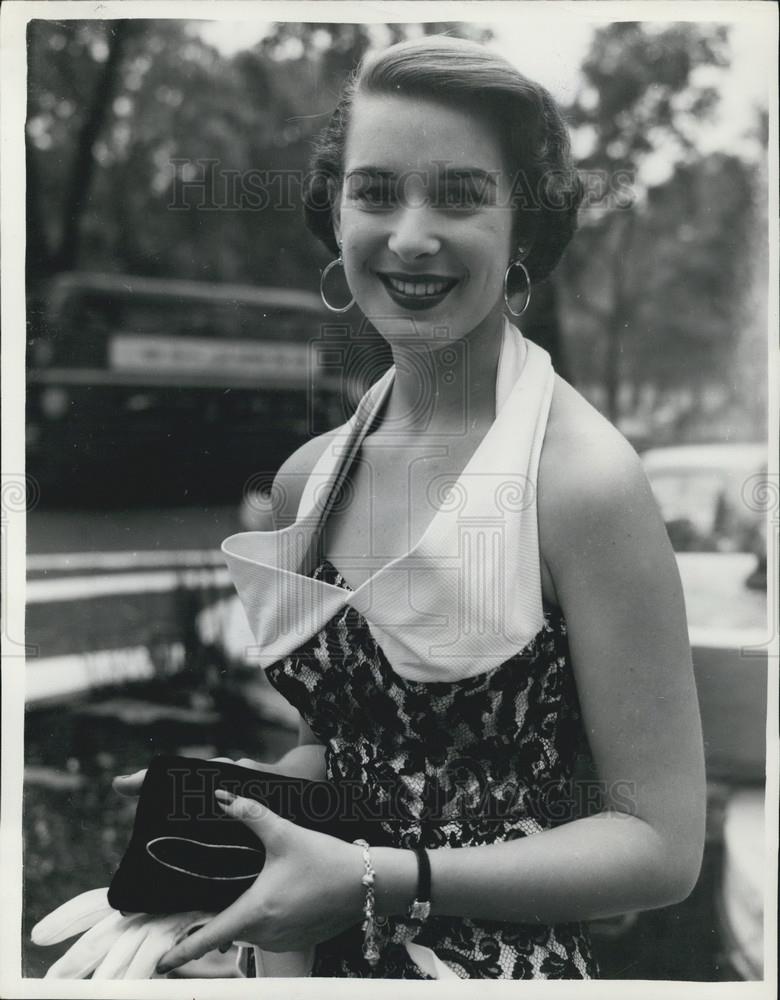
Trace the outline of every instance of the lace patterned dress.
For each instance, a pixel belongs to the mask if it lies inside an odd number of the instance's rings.
[[[419,843],[433,850],[494,843],[530,835],[571,819],[573,769],[584,742],[563,617],[556,609],[546,608],[543,628],[520,653],[490,670],[454,682],[422,682],[405,679],[393,670],[360,614],[348,605],[301,647],[268,668],[269,681],[296,707],[326,749],[327,779],[359,781],[378,808],[391,796],[394,820],[382,821],[385,843],[404,848]],[[428,947],[461,978],[551,979],[590,978],[597,974],[587,932],[579,923],[550,926],[435,916],[435,912],[418,933],[414,942]],[[430,979],[410,958],[401,941],[410,934],[409,924],[391,917],[385,929],[386,942],[379,964],[372,969],[362,957],[362,932],[358,926],[317,947],[312,976]],[[313,577],[349,590],[348,583],[327,560],[316,568]]]
[[[375,844],[443,850],[494,843],[531,835],[576,818],[573,777],[580,752],[587,754],[563,616],[542,599],[535,486],[555,378],[549,355],[506,323],[496,379],[496,419],[419,541],[407,554],[386,564],[355,590],[324,557],[308,561],[318,551],[322,525],[366,433],[378,418],[395,376],[392,369],[370,389],[309,476],[294,524],[276,531],[241,533],[224,540],[222,548],[256,642],[258,660],[271,682],[300,713],[325,749],[328,779],[358,783],[374,814],[383,816]],[[410,978],[589,978],[597,974],[587,933],[579,923],[550,926],[436,916],[436,885],[432,886],[433,916],[418,930],[392,917],[384,927],[385,945],[380,963],[372,970],[362,957],[362,930],[357,926],[316,948],[314,976]]]

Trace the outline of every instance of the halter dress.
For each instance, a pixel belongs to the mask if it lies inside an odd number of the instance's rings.
[[[346,570],[315,554],[323,518],[381,409],[395,375],[392,368],[371,388],[308,477],[294,524],[275,532],[244,532],[224,540],[223,551],[258,646],[252,651],[273,686],[296,708],[325,748],[326,778],[357,783],[382,817],[380,842],[405,849],[420,843],[431,851],[488,844],[532,835],[573,819],[575,764],[588,755],[568,648],[565,619],[542,598],[536,511],[536,479],[554,378],[549,356],[506,322],[499,360],[495,421],[457,481],[441,486],[439,509],[417,545],[353,590]],[[325,977],[536,979],[591,978],[597,974],[587,929],[577,922],[551,926],[436,915],[436,884],[431,916],[419,929],[400,916],[388,918],[379,930],[383,944],[379,963],[373,968],[363,958],[360,925],[316,946],[310,974]]]

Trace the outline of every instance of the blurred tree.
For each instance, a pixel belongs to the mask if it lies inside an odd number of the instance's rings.
[[[591,232],[578,236],[564,272],[579,310],[590,312],[590,335],[602,343],[601,377],[605,412],[614,421],[620,417],[619,390],[626,374],[623,361],[627,340],[643,308],[647,316],[649,288],[659,282],[648,280],[659,255],[652,241],[659,233],[648,230],[645,217],[655,206],[644,197],[643,169],[651,158],[664,159],[673,175],[675,166],[696,163],[695,124],[713,112],[719,95],[713,86],[700,81],[697,68],[727,66],[728,39],[725,26],[694,23],[657,24],[615,23],[597,32],[582,68],[584,84],[568,115],[576,131],[587,192],[582,212],[583,225]],[[674,278],[666,277],[665,290],[672,293],[678,308],[687,294],[686,261],[667,244],[662,248],[663,263]],[[689,205],[679,203],[675,231],[689,213]],[[682,173],[669,183],[681,184],[691,174]],[[709,243],[708,249],[716,256],[718,248]],[[699,289],[704,276],[699,262]],[[669,298],[662,300],[668,314]]]
[[[77,30],[69,31],[58,22],[32,20],[28,27],[28,48],[30,85],[28,91],[28,125],[26,133],[27,274],[33,282],[54,272],[73,268],[78,261],[80,226],[96,164],[93,155],[93,147],[102,130],[116,88],[119,66],[126,40],[133,32],[133,22],[121,20],[80,23]],[[35,148],[46,150],[58,146],[58,156],[49,158],[44,170]],[[47,195],[54,187],[59,195],[55,205],[47,205]]]
[[[718,91],[712,84],[698,82],[697,69],[701,67],[725,67],[728,63],[728,34],[725,25],[677,22],[670,24],[619,22],[597,31],[581,68],[584,84],[575,102],[568,110],[572,126],[585,130],[590,149],[581,156],[581,166],[587,170],[600,169],[615,174],[620,171],[635,172],[647,155],[658,150],[662,143],[677,147],[678,155],[696,155],[695,121],[713,112],[718,100]]]
[[[30,265],[33,276],[61,267],[99,268],[149,274],[240,279],[243,263],[251,256],[236,235],[237,206],[230,204],[225,176],[252,168],[250,137],[257,143],[274,144],[277,121],[272,102],[260,87],[260,100],[247,101],[247,85],[239,67],[202,42],[187,21],[132,21],[133,32],[117,32],[117,22],[33,22],[30,38],[30,80],[27,127],[31,247]],[[68,227],[80,235],[67,256],[55,251]],[[177,184],[184,176],[192,198],[176,201]],[[256,92],[263,72],[261,66],[250,83]],[[68,176],[78,173],[78,198]]]

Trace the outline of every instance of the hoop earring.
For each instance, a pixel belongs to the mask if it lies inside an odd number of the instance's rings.
[[[503,286],[505,304],[508,311],[512,316],[519,317],[525,313],[531,301],[531,281],[529,273],[521,259],[516,259],[509,263],[505,272]],[[511,270],[515,267],[519,267],[524,276],[526,284],[525,295],[522,307],[517,311],[511,306],[509,298],[509,281]]]
[[[331,311],[335,313],[345,313],[355,304],[354,296],[344,307],[338,307],[331,304],[326,297],[324,288],[326,279],[333,268],[339,266],[344,267],[341,255],[340,256],[329,263],[322,272],[320,282],[320,292],[321,298],[325,306]]]

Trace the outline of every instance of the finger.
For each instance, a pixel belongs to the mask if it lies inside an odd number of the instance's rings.
[[[241,936],[240,932],[249,924],[257,922],[257,902],[247,891],[226,909],[209,920],[205,925],[182,941],[162,956],[157,966],[157,972],[162,975],[188,962],[201,957],[208,952]]]
[[[147,772],[145,768],[131,774],[116,776],[112,782],[112,788],[121,795],[131,797],[138,796]]]
[[[169,949],[174,940],[174,930],[179,924],[179,915],[172,915],[167,917],[157,919],[147,926],[145,935],[124,971],[122,975],[122,979],[149,979],[154,973],[157,963],[162,955]]]
[[[44,978],[73,979],[86,978],[99,964],[111,946],[121,933],[128,918],[124,918],[120,913],[115,911],[85,932],[45,974]]]
[[[196,911],[155,918],[147,927],[147,933],[124,972],[122,978],[127,979],[150,979],[153,975],[159,960],[175,943],[181,934],[193,925],[193,919],[198,927],[210,918],[211,914],[201,913]]]
[[[214,793],[218,803],[226,814],[232,818],[239,820],[259,838],[267,849],[275,836],[286,826],[295,826],[291,822],[280,816],[267,806],[255,800],[237,796],[223,789],[217,789]]]
[[[85,892],[64,903],[41,919],[31,930],[31,940],[35,945],[46,946],[58,943],[68,938],[82,933],[113,912],[107,901],[107,890],[105,887]]]
[[[146,935],[148,931],[150,919],[148,915],[140,914],[132,918],[128,918],[126,926],[120,936],[111,946],[93,973],[92,980],[108,980],[122,978],[123,974]]]

